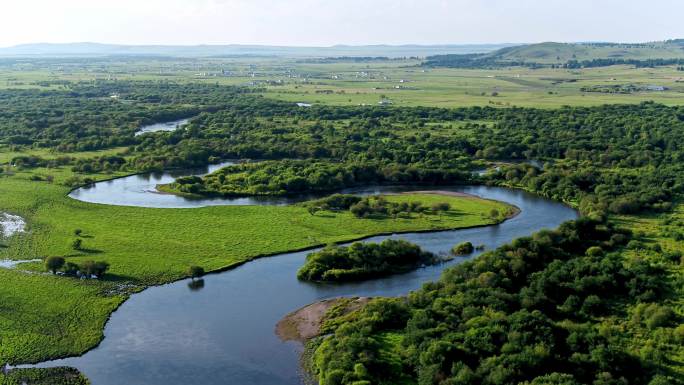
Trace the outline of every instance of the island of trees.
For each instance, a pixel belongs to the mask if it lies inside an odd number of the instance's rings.
[[[305,265],[298,271],[297,276],[299,280],[316,281],[325,281],[336,282],[360,280],[407,272],[422,266],[434,264],[440,262],[440,258],[433,254],[422,250],[419,246],[403,240],[388,239],[380,243],[370,243],[356,242],[348,246],[329,246],[319,251],[312,253],[307,256]]]

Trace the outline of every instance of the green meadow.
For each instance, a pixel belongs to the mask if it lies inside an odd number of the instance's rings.
[[[91,82],[95,80],[154,80],[243,86],[258,90],[268,97],[287,101],[334,105],[376,105],[383,99],[390,100],[394,106],[424,106],[447,107],[476,106],[557,108],[565,105],[586,106],[654,101],[668,105],[684,105],[684,73],[673,66],[642,68],[626,65],[578,69],[509,67],[493,69],[426,68],[421,66],[421,60],[410,59],[363,62],[335,61],[320,63],[312,61],[283,58],[206,58],[173,62],[149,60],[137,60],[133,62],[119,62],[114,59],[65,67],[58,71],[49,66],[36,65],[21,72],[0,67],[0,88],[16,88],[63,89],[60,81],[79,82]],[[641,90],[629,93],[584,92],[582,88],[634,85]],[[650,91],[641,89],[650,86],[667,87],[665,91]]]

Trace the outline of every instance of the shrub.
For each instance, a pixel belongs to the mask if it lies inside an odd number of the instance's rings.
[[[470,242],[464,242],[454,246],[451,250],[453,254],[458,255],[465,255],[470,254],[474,252],[474,247],[472,243]]]
[[[65,259],[62,257],[55,256],[51,256],[46,259],[45,262],[46,269],[50,271],[54,274],[63,267],[65,263]]]
[[[205,275],[205,269],[199,266],[190,266],[188,269],[188,273],[191,277],[193,279],[201,277]]]
[[[97,262],[93,261],[84,261],[80,267],[82,272],[90,276],[97,276],[98,278],[102,278],[110,266],[109,263],[102,261]]]

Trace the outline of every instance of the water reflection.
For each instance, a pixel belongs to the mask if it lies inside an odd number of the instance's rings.
[[[192,291],[198,291],[204,288],[205,284],[205,283],[204,279],[195,279],[197,280],[192,280],[187,284],[188,288]]]

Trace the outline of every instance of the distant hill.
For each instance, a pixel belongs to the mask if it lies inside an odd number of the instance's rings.
[[[432,55],[452,54],[487,53],[506,47],[513,46],[509,44],[449,45],[379,45],[359,46],[305,47],[269,46],[251,45],[206,45],[184,46],[146,45],[119,45],[92,43],[42,44],[28,44],[5,48],[0,48],[0,56],[11,57],[90,57],[113,56],[154,56],[177,57],[209,57],[232,56],[275,56],[298,57],[369,57],[373,56],[396,57],[424,57]]]
[[[631,44],[611,43],[557,43],[551,42],[504,48],[487,55],[506,61],[533,61],[545,64],[563,63],[572,60],[580,61],[598,59],[629,59],[642,60],[658,58],[663,59],[684,58],[684,40],[672,40],[659,42]]]
[[[547,66],[554,65],[574,67],[581,66],[600,66],[618,64],[637,64],[641,63],[645,66],[673,64],[679,64],[684,58],[684,39],[666,41],[643,43],[561,43],[551,42],[507,47],[488,53],[481,54],[449,55],[436,55],[428,58],[426,64],[432,66],[460,67],[467,68],[509,66],[514,65],[537,66]]]

